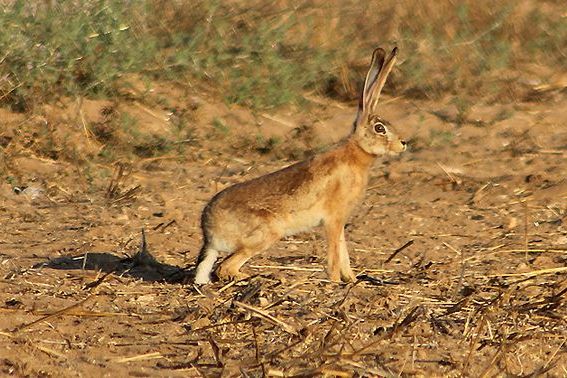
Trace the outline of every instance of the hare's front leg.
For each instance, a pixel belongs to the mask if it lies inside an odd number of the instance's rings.
[[[327,222],[325,227],[328,244],[328,274],[331,281],[338,282],[342,280],[345,282],[352,282],[356,280],[356,278],[350,267],[349,257],[344,234],[344,222],[334,221],[336,222]]]
[[[345,282],[352,282],[356,281],[356,276],[352,270],[350,264],[350,259],[348,251],[345,237],[344,232],[344,225],[341,229],[340,240],[339,256],[340,266],[340,271],[341,279]]]

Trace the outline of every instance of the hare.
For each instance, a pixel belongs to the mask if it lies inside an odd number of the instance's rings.
[[[281,238],[305,231],[323,224],[328,244],[328,275],[332,281],[352,282],[357,279],[351,268],[345,239],[344,228],[349,215],[362,198],[366,188],[370,169],[376,157],[387,154],[398,154],[406,149],[406,142],[400,139],[391,125],[377,114],[377,104],[381,91],[396,60],[397,48],[393,49],[387,58],[384,49],[376,48],[365,81],[351,135],[335,148],[272,173],[228,187],[215,195],[203,210],[201,220],[204,242],[198,258],[194,282],[199,285],[210,282],[210,274],[220,252],[232,254],[220,264],[216,275],[221,279],[234,279],[240,277],[240,268],[251,257],[265,250]]]

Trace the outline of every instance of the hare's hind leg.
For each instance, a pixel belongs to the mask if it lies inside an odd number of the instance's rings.
[[[335,221],[327,222],[325,227],[328,244],[328,274],[331,281],[336,282],[344,281],[345,282],[351,282],[356,280],[356,278],[350,267],[349,257],[344,234],[344,222]]]
[[[194,282],[199,285],[206,284],[210,282],[210,274],[217,259],[219,254],[217,250],[211,248],[204,244],[199,256],[199,261],[196,270],[195,278]]]
[[[216,273],[218,277],[222,280],[228,280],[235,279],[244,278],[247,276],[240,272],[240,269],[244,263],[254,255],[260,252],[250,248],[241,248],[236,251],[224,261],[220,265]]]
[[[240,268],[252,257],[270,247],[275,241],[279,240],[280,236],[278,233],[265,230],[256,230],[248,237],[242,240],[242,246],[224,261],[220,265],[217,271],[217,275],[219,278],[224,280],[235,279],[246,276],[240,272]]]

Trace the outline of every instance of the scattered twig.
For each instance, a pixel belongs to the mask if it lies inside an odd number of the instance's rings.
[[[96,280],[92,282],[86,284],[83,288],[83,290],[91,290],[97,287],[105,281],[105,279],[113,273],[114,273],[114,270],[113,270],[104,274]]]
[[[224,365],[223,356],[221,348],[219,347],[217,342],[210,336],[208,338],[209,343],[211,346],[216,363],[218,367],[223,367]]]
[[[391,336],[395,335],[398,331],[400,329],[405,328],[407,327],[417,319],[423,312],[423,307],[421,306],[416,306],[407,314],[401,322],[395,324],[392,330],[391,335]]]
[[[529,241],[528,236],[528,213],[529,211],[528,206],[528,202],[526,199],[523,203],[524,213],[524,240],[525,260],[527,263],[528,259]]]
[[[231,325],[249,323],[253,321],[250,319],[246,319],[244,320],[238,320],[219,323],[210,325],[195,329],[190,330],[187,332],[199,332],[208,330],[224,326]]]
[[[116,312],[115,313],[111,312],[103,312],[87,311],[78,309],[80,310],[70,310],[62,314],[58,314],[61,316],[69,316],[92,317],[137,317],[141,318],[141,316],[137,314],[126,313]],[[45,311],[38,311],[33,314],[40,315],[53,315],[53,312]]]
[[[137,355],[136,356],[119,358],[113,360],[114,362],[119,363],[135,362],[148,360],[166,358],[159,352],[151,352],[153,353],[148,353]]]
[[[481,317],[477,326],[475,335],[472,338],[469,345],[469,350],[466,358],[463,364],[463,372],[466,372],[468,368],[470,361],[474,351],[474,347],[477,343],[480,338],[485,325],[485,321],[484,316],[481,316]]]
[[[155,231],[159,230],[161,228],[160,232],[164,232],[166,228],[170,227],[171,225],[176,223],[176,221],[177,220],[173,219],[166,223],[162,222],[155,226],[153,229]]]
[[[287,270],[298,271],[317,272],[321,272],[325,270],[322,268],[310,268],[298,267],[289,265],[289,266],[267,265],[251,265],[248,267],[255,269],[266,269]]]
[[[485,277],[511,277],[524,276],[533,277],[543,275],[554,274],[558,273],[565,272],[567,271],[567,267],[560,267],[556,268],[553,268],[537,270],[527,272],[519,273],[501,273],[494,275],[488,275]]]
[[[13,332],[15,333],[31,327],[37,324],[51,319],[64,314],[70,311],[83,305],[88,301],[94,297],[94,295],[91,295],[79,302],[48,315],[34,321],[30,323],[22,325],[16,328]]]
[[[444,165],[438,162],[437,163],[437,164],[444,172],[452,183],[459,185],[461,184],[461,180],[457,178],[451,173],[448,170]]]
[[[294,327],[289,324],[284,322],[277,318],[258,308],[238,301],[232,302],[238,307],[242,308],[249,311],[253,314],[258,316],[281,328],[285,331],[289,333],[297,336],[299,333]]]
[[[105,195],[106,200],[111,204],[115,204],[127,202],[132,201],[141,190],[141,185],[137,185],[133,187],[126,189],[121,189],[124,183],[131,173],[131,168],[126,169],[126,164],[117,163],[112,177],[107,188]]]
[[[38,345],[34,343],[30,343],[33,347],[43,352],[52,356],[57,357],[62,359],[67,360],[67,357],[65,355],[50,348],[48,348],[44,346]]]
[[[389,263],[392,259],[396,257],[396,255],[403,251],[405,249],[412,245],[414,242],[414,240],[410,240],[394,251],[384,262],[384,264],[385,264]]]

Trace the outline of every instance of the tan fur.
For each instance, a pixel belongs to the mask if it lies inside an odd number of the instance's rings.
[[[344,233],[344,226],[353,209],[358,205],[364,195],[370,169],[376,157],[385,154],[396,154],[405,150],[406,143],[401,141],[389,123],[377,117],[375,108],[378,97],[388,74],[392,68],[397,50],[393,50],[388,59],[384,60],[385,52],[381,49],[377,49],[367,76],[353,132],[349,138],[334,149],[270,174],[232,186],[218,193],[208,204],[202,213],[202,225],[204,241],[199,257],[195,280],[197,284],[208,283],[211,269],[220,251],[232,254],[218,267],[217,274],[221,279],[238,277],[241,266],[252,256],[261,252],[283,237],[305,231],[323,224],[328,244],[328,273],[331,280],[351,282],[356,278],[351,268]],[[383,126],[383,132],[376,132],[378,124]]]

